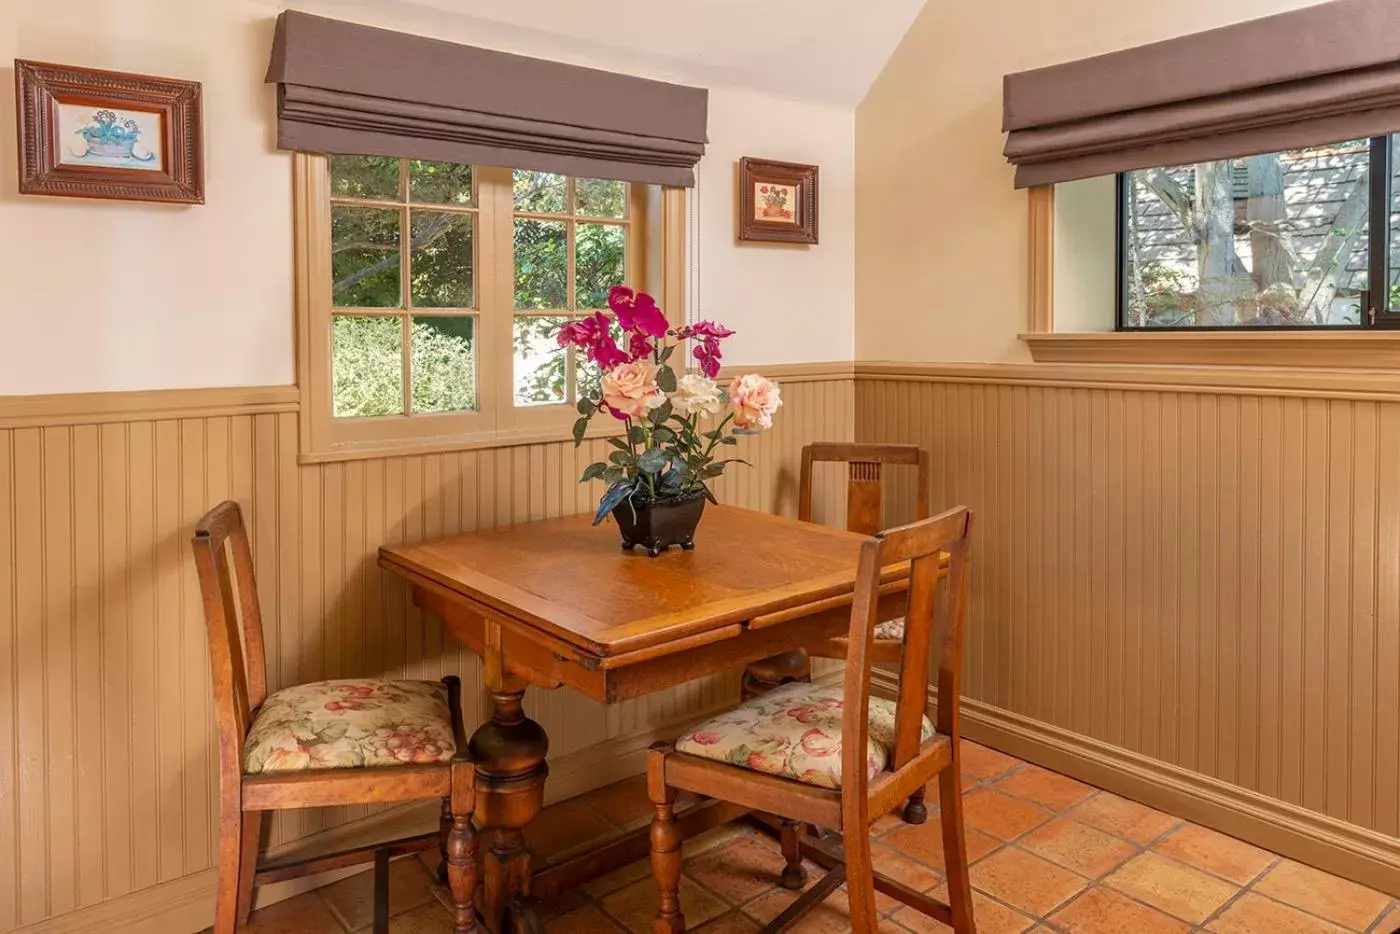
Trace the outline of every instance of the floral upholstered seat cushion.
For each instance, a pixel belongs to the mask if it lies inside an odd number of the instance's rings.
[[[882,622],[875,627],[874,634],[876,639],[903,641],[905,634],[905,620],[903,616],[895,619]]]
[[[351,679],[314,682],[286,688],[270,695],[256,715],[246,741],[245,772],[250,774],[446,762],[456,750],[445,686],[436,682]]]
[[[800,682],[784,686],[745,703],[690,730],[675,742],[677,751],[831,789],[841,788],[843,689],[839,686],[818,686]],[[895,728],[895,703],[873,696],[869,702],[869,727],[866,759],[869,778],[887,767],[894,742]],[[926,740],[934,735],[934,725],[924,716],[921,739]]]

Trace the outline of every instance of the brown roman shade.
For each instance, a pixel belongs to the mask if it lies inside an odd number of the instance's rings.
[[[392,156],[530,169],[579,176],[692,187],[693,168],[705,151],[708,91],[499,52],[288,11],[279,15],[267,81],[278,85],[278,145],[282,150]]]
[[[1336,0],[1291,12],[1088,59],[1005,76],[1003,129],[1009,133],[1004,155],[1017,166],[1016,185],[1021,188],[1150,167],[1223,159],[1400,131],[1400,0]]]

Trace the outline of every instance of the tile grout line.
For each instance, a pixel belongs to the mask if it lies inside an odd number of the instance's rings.
[[[1282,864],[1284,858],[1277,856],[1265,868],[1258,873],[1247,883],[1239,888],[1237,892],[1193,928],[1192,930],[1205,931],[1208,925],[1217,920],[1248,894],[1258,894],[1262,897],[1262,893],[1254,893],[1255,884],[1271,873],[1278,866]]]
[[[1169,827],[1141,844],[1073,815],[1101,796],[1120,797],[1082,781],[1062,776],[1089,789],[1089,794],[1059,811],[1032,798],[997,786],[1037,766],[1008,756],[1014,764],[1006,770],[974,781],[960,789],[962,795],[991,791],[1035,809],[1044,819],[1014,836],[1005,839],[972,827],[996,842],[993,848],[968,865],[974,867],[1013,847],[1022,854],[1041,861],[1084,882],[1080,891],[1038,915],[973,886],[978,895],[1028,921],[1027,930],[1041,924],[1050,931],[1064,932],[1063,926],[1049,918],[1069,908],[1091,891],[1101,887],[1130,902],[1171,918],[1175,915],[1105,883],[1124,866],[1148,853],[1171,863],[1234,887],[1236,891],[1198,924],[1187,923],[1191,932],[1202,934],[1250,893],[1324,923],[1337,924],[1311,911],[1270,896],[1256,888],[1287,860],[1262,848],[1273,860],[1244,884],[1156,849],[1185,828],[1201,826],[1158,811],[1172,820]],[[1027,838],[1058,820],[1068,821],[1130,848],[1129,854],[1098,876],[1090,876],[1024,847]],[[724,908],[702,924],[702,929],[732,917],[763,924],[747,910],[761,900],[784,890],[780,884],[772,884],[739,903],[703,882],[693,873],[711,857],[742,841],[753,841],[767,848],[776,848],[775,841],[747,826],[686,860],[683,877]],[[595,895],[578,890],[580,902],[548,917],[546,929],[560,919],[592,907],[620,930],[631,929],[605,907],[604,900],[651,877],[645,872],[636,879]],[[946,873],[887,840],[899,830],[913,826],[896,819],[877,834],[871,833],[870,840],[932,875],[936,880],[924,893],[946,883]],[[340,934],[355,934],[325,893],[328,887],[313,889],[316,901],[327,911]],[[1392,934],[1379,927],[1400,904],[1400,899],[1389,898],[1376,917],[1355,934]],[[587,812],[615,830],[625,831],[628,825],[618,824],[602,814],[585,795],[577,798]],[[897,903],[891,910],[877,913],[880,919],[906,931],[910,930],[897,916],[908,907]],[[437,878],[425,861],[417,855],[410,857],[424,876],[431,893],[438,891]],[[435,895],[427,902],[448,913],[440,898]],[[930,813],[930,823],[938,820],[940,808]],[[416,905],[401,911],[401,915],[424,907]],[[809,871],[822,871],[809,863]],[[1147,808],[1131,799],[1122,800]]]

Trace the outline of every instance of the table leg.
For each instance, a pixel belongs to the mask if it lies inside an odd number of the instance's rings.
[[[525,904],[531,892],[531,867],[523,830],[543,809],[544,786],[548,771],[545,759],[549,741],[541,725],[525,716],[522,707],[524,688],[513,686],[491,692],[493,717],[473,734],[469,748],[476,766],[476,820],[481,829],[484,845],[483,862],[484,892],[482,914],[490,931],[504,933],[509,914],[512,927],[519,927],[523,916],[533,915]]]
[[[742,683],[742,699],[747,700],[764,694],[784,684],[796,681],[811,681],[811,661],[805,649],[796,648],[787,652],[752,662],[746,668]]]

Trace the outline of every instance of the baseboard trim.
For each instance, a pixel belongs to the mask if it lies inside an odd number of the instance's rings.
[[[1400,897],[1400,840],[1036,720],[979,701],[964,699],[961,711],[964,737],[1315,867]],[[873,681],[878,693],[893,697],[894,679],[888,674],[876,672]],[[936,704],[931,693],[928,709],[932,712]]]
[[[209,869],[53,918],[12,930],[11,934],[147,934],[190,934],[212,925],[217,872]],[[723,703],[667,724],[608,740],[551,761],[545,799],[547,804],[568,799],[644,771],[646,749],[654,742],[668,738],[730,706]],[[299,840],[272,851],[278,857],[333,851],[385,839],[429,832],[438,826],[440,807],[436,801],[411,803],[381,811],[370,816]],[[257,893],[256,906],[261,908],[362,871],[363,867],[351,868],[262,887]]]

